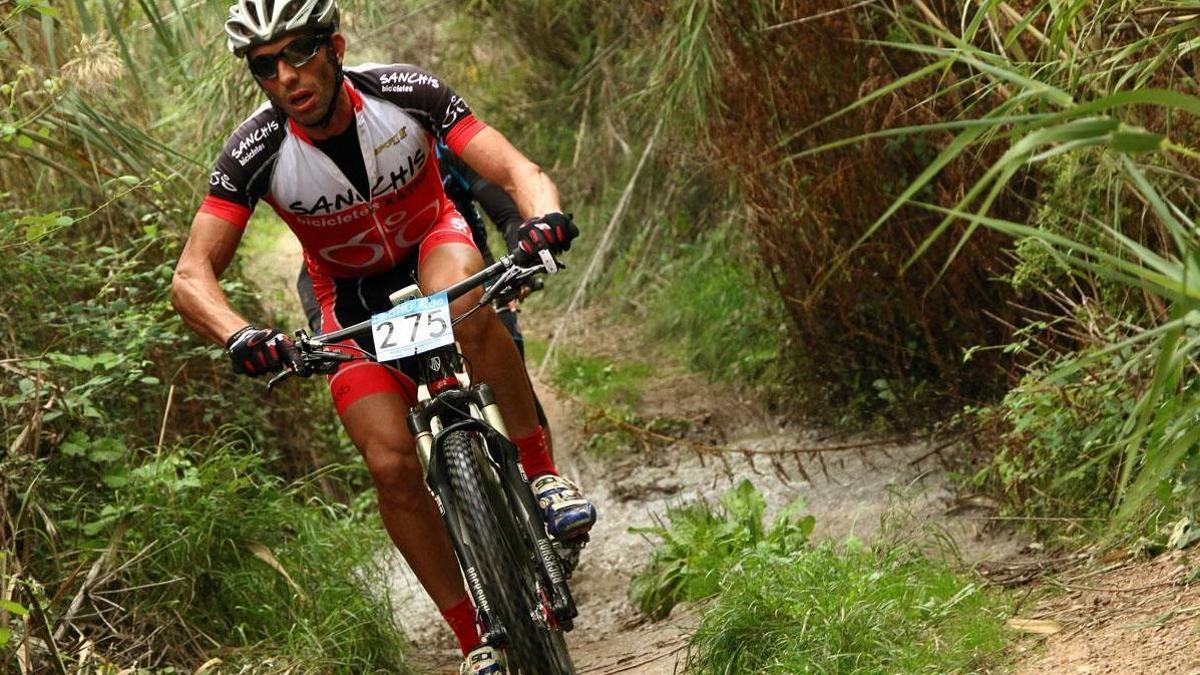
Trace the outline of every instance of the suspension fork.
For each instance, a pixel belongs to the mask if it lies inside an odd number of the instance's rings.
[[[493,393],[487,385],[482,383],[469,389],[447,391],[411,410],[409,414],[409,426],[417,442],[418,453],[426,471],[427,483],[434,494],[451,534],[451,538],[468,578],[468,584],[479,608],[483,608],[486,602],[481,584],[470,578],[474,560],[463,544],[461,532],[457,531],[457,506],[437,495],[448,493],[448,484],[442,447],[447,434],[461,430],[480,433],[487,441],[484,446],[491,461],[499,468],[500,483],[514,512],[517,522],[529,541],[533,543],[541,576],[548,586],[552,614],[564,631],[570,631],[578,611],[567,583],[561,562],[545,530],[539,507],[519,467],[517,447],[505,436],[503,422]],[[435,436],[430,429],[431,417],[447,414],[454,417],[469,404],[476,405],[485,419],[461,419],[445,427]]]
[[[450,493],[448,471],[443,450],[446,434],[460,427],[453,425],[433,436],[430,428],[431,416],[427,409],[419,411],[415,408],[409,412],[408,423],[416,438],[418,453],[426,471],[426,484],[436,503],[445,525],[450,540],[463,572],[467,587],[480,618],[487,631],[481,638],[484,643],[497,648],[504,647],[508,642],[507,631],[499,617],[493,610],[484,589],[478,570],[477,558],[466,544],[461,527],[461,506],[452,499],[442,498]]]
[[[570,630],[578,612],[566,580],[560,559],[547,535],[539,506],[520,468],[517,449],[507,436],[503,421],[493,393],[488,385],[481,383],[471,391],[487,423],[480,431],[488,441],[485,446],[489,451],[492,461],[500,468],[501,482],[519,522],[529,540],[533,543],[544,580],[548,582],[551,599],[551,610],[563,630]]]

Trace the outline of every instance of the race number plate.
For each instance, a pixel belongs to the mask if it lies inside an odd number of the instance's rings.
[[[372,330],[377,360],[383,361],[407,357],[454,343],[449,304],[445,293],[439,293],[432,296],[411,300],[382,313],[371,316]]]

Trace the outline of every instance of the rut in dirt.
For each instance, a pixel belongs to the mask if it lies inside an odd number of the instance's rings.
[[[678,606],[666,620],[652,623],[639,614],[627,595],[630,580],[647,562],[656,542],[631,530],[652,526],[672,506],[695,499],[714,500],[744,479],[751,479],[768,501],[768,517],[800,498],[817,521],[814,537],[841,540],[851,536],[869,541],[885,516],[903,517],[916,526],[933,525],[951,534],[967,561],[1006,557],[1021,547],[1015,538],[984,531],[979,521],[944,515],[957,498],[931,442],[883,445],[854,451],[831,451],[823,458],[807,457],[805,467],[776,470],[761,458],[753,462],[735,453],[723,459],[697,454],[684,443],[650,449],[632,448],[618,460],[602,460],[572,449],[584,447],[586,410],[540,382],[537,388],[555,433],[556,459],[563,474],[577,479],[598,508],[600,517],[571,585],[581,612],[568,642],[579,672],[595,675],[667,675],[682,671],[687,641],[698,620],[692,609]],[[640,411],[646,418],[663,417],[687,422],[687,440],[765,452],[788,448],[837,445],[825,432],[783,426],[759,407],[728,390],[686,373],[676,372],[656,378],[652,387],[643,393]],[[431,603],[398,559],[392,588],[398,615],[426,672],[457,672],[457,651]]]

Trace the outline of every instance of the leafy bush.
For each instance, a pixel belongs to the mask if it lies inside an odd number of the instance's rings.
[[[887,536],[872,546],[810,543],[814,518],[797,516],[802,507],[798,502],[779,514],[770,528],[764,527],[765,500],[748,480],[722,496],[719,506],[701,501],[668,510],[667,523],[641,530],[662,540],[646,569],[634,578],[629,591],[639,610],[655,619],[667,615],[676,603],[712,599],[703,612],[700,626],[689,642],[687,673],[791,673],[962,672],[995,662],[1003,645],[1004,598],[957,571],[916,538]]]
[[[205,6],[165,15],[159,2],[132,5],[20,2],[6,9],[0,32],[11,58],[0,59],[4,153],[0,160],[0,320],[0,395],[4,441],[0,446],[0,596],[16,603],[0,607],[0,671],[16,670],[16,656],[33,659],[33,672],[122,669],[131,663],[190,671],[211,655],[256,669],[358,672],[403,667],[386,597],[362,590],[376,579],[370,551],[383,543],[377,525],[330,503],[364,486],[362,473],[338,471],[337,459],[357,457],[348,442],[329,432],[336,421],[321,387],[298,388],[264,406],[261,383],[232,377],[219,351],[199,344],[170,307],[167,291],[186,227],[203,189],[214,148],[258,94],[235,59],[211,59],[225,7]],[[235,261],[222,282],[235,305],[252,317],[262,314]],[[268,560],[292,576],[291,584]],[[228,424],[240,431],[215,433]]]
[[[1091,369],[1059,384],[1047,384],[1043,372],[1031,373],[1009,392],[1001,403],[982,413],[980,419],[986,424],[998,424],[1003,431],[1000,437],[1000,449],[985,468],[976,475],[976,485],[1003,496],[1006,513],[1068,521],[1076,517],[1084,525],[1091,519],[1106,516],[1112,507],[1119,476],[1120,456],[1114,441],[1119,435],[1135,392],[1136,382],[1115,376],[1114,371],[1103,367]]]
[[[377,552],[386,544],[379,527],[342,507],[319,500],[313,478],[287,484],[267,471],[264,460],[243,434],[229,427],[212,438],[197,439],[194,445],[130,450],[120,438],[72,433],[51,458],[20,456],[0,461],[7,487],[30,486],[25,494],[9,495],[16,510],[10,529],[16,542],[37,538],[56,556],[24,557],[23,578],[64,582],[59,593],[83,583],[78,607],[68,598],[46,598],[38,586],[26,586],[24,597],[61,616],[71,645],[84,638],[92,644],[94,658],[185,666],[217,656],[229,664],[259,665],[266,660],[306,672],[392,672],[403,667],[403,637],[393,622],[388,599],[375,591],[385,583]],[[94,568],[101,576],[72,582],[68,576],[82,564]],[[48,665],[53,655],[34,646],[33,662]]]
[[[755,551],[782,557],[796,554],[805,546],[815,521],[811,516],[798,516],[804,506],[799,501],[780,514],[769,529],[762,526],[766,505],[761,494],[747,479],[721,497],[719,506],[703,501],[668,509],[665,522],[653,527],[633,530],[662,539],[646,568],[635,576],[630,587],[631,598],[641,612],[653,618],[665,618],[676,604],[708,598],[718,594],[725,574],[731,567],[739,564],[743,556]]]

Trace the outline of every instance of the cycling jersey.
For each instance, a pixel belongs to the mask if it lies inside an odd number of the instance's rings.
[[[350,325],[391,307],[387,294],[415,281],[416,265],[438,246],[452,243],[474,246],[469,228],[444,192],[433,145],[440,141],[457,153],[484,127],[446,84],[414,66],[368,64],[346,69],[344,85],[353,104],[361,167],[350,161],[354,138],[322,141],[319,148],[292,121],[269,105],[260,107],[238,127],[225,146],[210,177],[210,190],[200,209],[243,228],[259,200],[267,202],[301,241],[320,312],[323,333]],[[338,412],[363,397],[376,392],[394,392],[412,404],[416,395],[410,372],[369,361],[357,361],[343,365],[328,379]],[[361,340],[358,346],[371,352],[370,340]]]
[[[344,84],[353,105],[359,142],[370,187],[370,195],[360,194],[328,155],[317,148],[296,124],[266,103],[239,126],[225,146],[210,177],[210,190],[200,209],[244,228],[258,200],[266,201],[289,226],[301,242],[311,270],[332,277],[359,277],[388,270],[405,261],[439,221],[470,235],[462,218],[446,218],[454,209],[443,190],[434,154],[434,142],[441,140],[457,154],[485,125],[474,117],[468,105],[439,79],[411,65],[366,64],[347,69]]]

